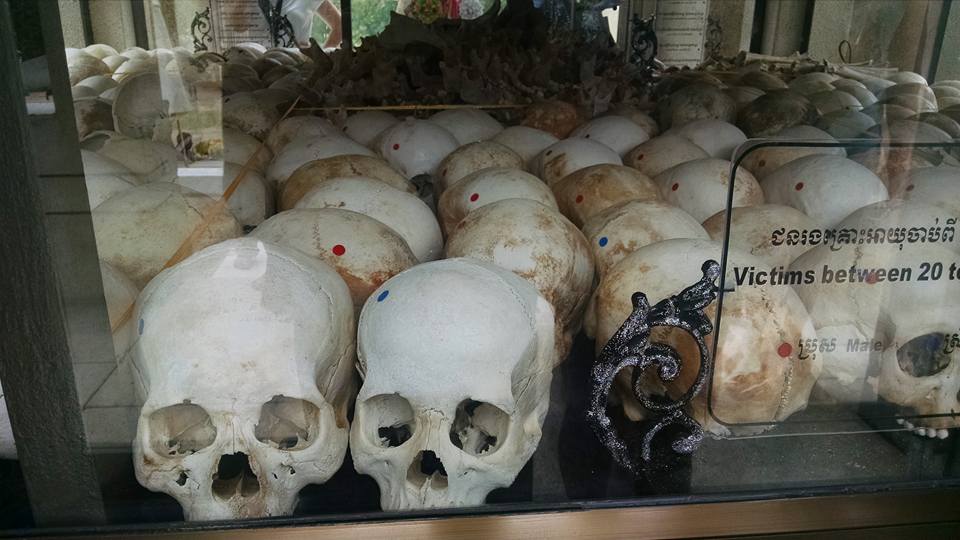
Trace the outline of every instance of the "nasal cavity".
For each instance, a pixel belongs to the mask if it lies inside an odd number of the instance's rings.
[[[240,452],[233,454],[220,456],[217,470],[213,477],[212,490],[215,496],[221,499],[230,499],[238,495],[242,497],[249,497],[259,493],[260,487],[259,480],[250,466],[250,459],[245,453]]]
[[[441,489],[446,488],[448,484],[447,473],[441,460],[433,451],[427,450],[419,453],[410,465],[407,475],[408,480],[418,487],[422,487],[429,479],[430,486],[436,489]]]

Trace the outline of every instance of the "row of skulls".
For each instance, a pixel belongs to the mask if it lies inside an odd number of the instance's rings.
[[[530,106],[521,125],[507,127],[476,109],[451,109],[422,121],[369,110],[331,121],[313,115],[282,115],[266,93],[228,91],[224,67],[219,137],[209,135],[199,113],[189,139],[168,106],[166,68],[122,77],[112,107],[113,129],[84,133],[83,155],[103,275],[120,284],[106,289],[119,327],[125,299],[137,298],[133,318],[116,333],[118,352],[130,348],[144,404],[134,445],[137,477],[146,487],[175,496],[190,520],[291,513],[301,486],[324,482],[339,468],[349,441],[356,469],[377,479],[384,509],[480,504],[492,488],[509,485],[539,443],[553,367],[564,358],[581,323],[600,348],[630,312],[629,296],[641,289],[655,302],[696,281],[702,260],[721,256],[733,149],[746,139],[744,122],[731,123],[752,105],[692,83],[664,96],[658,121],[627,105],[584,123],[575,108],[558,101]],[[728,434],[730,425],[778,421],[803,408],[822,370],[845,384],[866,373],[862,357],[824,354],[803,360],[796,344],[818,337],[855,335],[884,341],[880,394],[923,413],[947,411],[956,399],[956,364],[916,379],[936,389],[922,391],[899,361],[898,349],[918,335],[949,331],[951,301],[938,287],[875,287],[838,295],[835,288],[816,285],[740,287],[726,298],[709,408],[703,396],[692,404],[692,413],[714,434]],[[767,147],[751,153],[735,174],[729,267],[817,268],[901,257],[881,245],[842,250],[774,246],[770,230],[856,227],[917,222],[954,214],[956,170],[948,164],[892,174],[885,156],[876,168],[847,158],[843,149]],[[775,131],[781,139],[833,140],[830,134],[809,125],[788,125]],[[183,154],[222,159],[222,169],[177,168]],[[954,245],[928,247],[907,257],[949,262]],[[184,94],[199,102],[209,81],[197,75]],[[922,429],[939,435],[953,420],[933,418]],[[628,417],[644,414],[625,391],[620,398]],[[245,67],[265,58],[240,51],[232,54]],[[160,96],[161,111],[144,106],[143,95]],[[924,306],[923,318],[901,312],[914,302]],[[279,67],[272,62],[253,71],[260,80]],[[692,345],[665,335],[681,352]],[[166,270],[175,254],[192,256]],[[158,135],[149,126],[177,126]],[[682,96],[709,93],[713,101]],[[357,391],[354,364],[363,381]]]

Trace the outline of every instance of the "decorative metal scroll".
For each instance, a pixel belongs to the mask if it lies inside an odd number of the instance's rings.
[[[633,311],[603,348],[591,374],[592,391],[590,407],[587,417],[595,432],[620,465],[636,473],[642,466],[633,456],[637,454],[618,433],[606,412],[607,401],[615,378],[622,369],[633,367],[632,389],[636,397],[645,408],[658,416],[654,424],[643,436],[639,453],[645,463],[651,462],[653,438],[668,425],[675,424],[685,428],[689,434],[673,441],[672,448],[676,453],[689,454],[696,450],[703,438],[702,427],[682,410],[703,388],[710,368],[711,358],[704,338],[713,331],[713,326],[704,311],[716,298],[719,291],[716,282],[721,272],[717,261],[709,260],[702,265],[702,278],[695,284],[651,307],[645,294],[636,291],[632,297]],[[693,384],[675,402],[665,398],[654,399],[645,393],[640,384],[642,373],[649,368],[655,368],[660,379],[665,382],[676,380],[683,367],[682,359],[674,348],[667,344],[649,341],[653,327],[674,327],[687,332],[697,344],[699,351],[699,368]]]
[[[276,0],[275,4],[271,6],[271,0],[258,0],[260,8],[267,22],[268,28],[271,35],[273,46],[278,47],[293,47],[295,44],[295,36],[292,25],[286,16],[282,12],[284,0]]]
[[[211,9],[209,5],[205,10],[199,12],[195,12],[195,16],[191,24],[191,33],[193,40],[194,52],[208,51],[207,42],[213,43],[213,38],[211,35]]]
[[[629,58],[630,62],[640,67],[643,71],[652,72],[656,66],[656,57],[658,49],[658,42],[654,27],[655,16],[651,16],[647,18],[641,18],[638,14],[634,14],[631,21],[631,38]]]
[[[718,57],[720,54],[723,36],[723,31],[718,18],[712,17],[708,17],[707,22],[707,28],[705,44],[705,48],[709,57]]]

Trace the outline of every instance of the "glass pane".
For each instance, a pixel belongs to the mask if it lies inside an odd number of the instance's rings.
[[[85,434],[84,451],[109,526],[217,521],[219,525],[368,520],[575,509],[779,497],[957,485],[960,325],[952,284],[960,275],[954,238],[960,207],[960,84],[949,79],[949,50],[951,5],[932,2],[580,2],[381,0],[62,0],[55,5],[11,1],[32,148],[0,149],[33,159],[63,316],[76,395],[52,396],[38,386],[34,403],[18,392],[0,416],[0,529],[91,524],[51,517],[39,502],[54,497],[30,474],[38,438],[23,437],[23,407],[51,404],[76,409]],[[353,47],[341,47],[348,12]],[[25,382],[3,379],[8,392]]]

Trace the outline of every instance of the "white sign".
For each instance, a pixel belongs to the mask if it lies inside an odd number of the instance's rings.
[[[708,0],[658,0],[656,9],[655,30],[658,43],[657,58],[668,66],[684,66],[695,67],[704,60],[704,47],[707,25]]]
[[[273,46],[272,39],[266,19],[260,8],[258,0],[210,0],[215,42],[217,51],[224,51],[237,44],[247,42],[254,42],[269,48]]]

